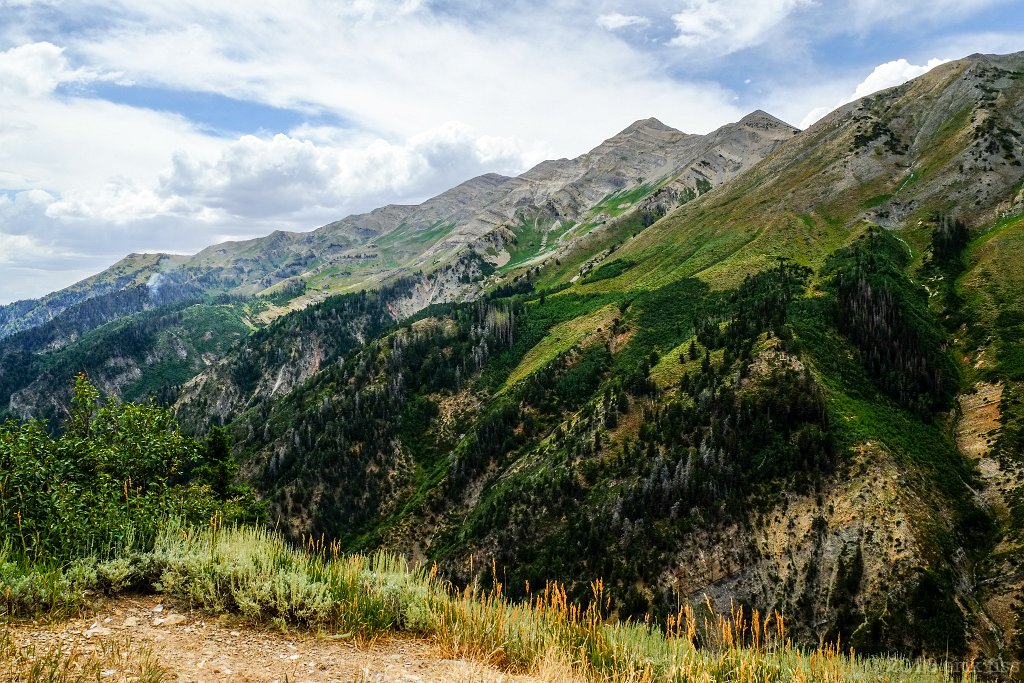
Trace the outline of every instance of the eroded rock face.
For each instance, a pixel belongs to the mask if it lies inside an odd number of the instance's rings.
[[[837,600],[852,600],[866,613],[884,602],[894,587],[907,585],[915,567],[925,565],[925,553],[935,552],[924,526],[932,515],[939,514],[901,472],[893,457],[876,443],[866,443],[858,447],[846,470],[829,479],[817,496],[784,495],[777,504],[753,514],[748,524],[713,527],[692,536],[693,543],[675,559],[663,576],[662,588],[695,603],[708,600],[720,611],[728,612],[733,601],[772,606],[783,613],[800,615],[794,625],[807,640],[826,638]],[[855,570],[860,578],[850,582],[845,574]]]

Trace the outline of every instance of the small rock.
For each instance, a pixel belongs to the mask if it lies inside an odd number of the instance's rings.
[[[140,623],[138,617],[130,616],[125,619],[123,623],[123,628],[134,628],[138,627]]]
[[[164,609],[164,608],[162,604],[158,604],[151,610],[154,612],[161,613]]]
[[[95,636],[108,636],[112,631],[108,628],[102,627],[97,624],[92,628],[86,630],[82,633],[87,638],[91,638]]]
[[[241,631],[234,630],[230,631],[230,633],[231,636],[236,637],[241,636],[240,632]]]
[[[183,615],[179,614],[171,614],[163,620],[165,625],[171,626],[180,624],[186,622],[187,618]]]

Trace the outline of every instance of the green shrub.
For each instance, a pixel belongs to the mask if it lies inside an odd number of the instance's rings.
[[[72,409],[59,437],[49,435],[41,422],[18,423],[10,421],[0,426],[0,537],[7,539],[9,553],[19,553],[34,561],[60,562],[90,556],[108,560],[138,549],[150,549],[160,522],[173,516],[202,522],[217,514],[233,519],[252,518],[259,510],[250,490],[230,485],[238,466],[231,462],[222,433],[215,432],[205,447],[180,431],[169,411],[155,405],[103,401],[99,392],[82,373],[75,380]]]

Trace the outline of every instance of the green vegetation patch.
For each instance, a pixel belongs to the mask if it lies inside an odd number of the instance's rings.
[[[250,490],[234,486],[231,458],[221,432],[214,432],[206,445],[182,434],[168,411],[155,406],[101,400],[100,394],[82,374],[76,378],[72,410],[59,437],[50,437],[38,421],[20,424],[10,421],[0,426],[0,538],[4,539],[0,549],[9,561],[45,565],[90,556],[109,559],[138,548],[150,548],[160,523],[172,517],[198,522],[221,514],[229,521],[251,518],[260,512]]]
[[[618,308],[613,305],[607,305],[584,316],[553,326],[539,343],[529,350],[518,365],[508,377],[504,386],[506,388],[540,369],[560,354],[579,344],[584,343],[586,339],[601,330],[609,330],[619,314]]]
[[[587,284],[603,280],[615,278],[626,272],[636,264],[628,260],[616,260],[611,262],[603,264],[596,268],[585,276],[581,282]]]
[[[548,234],[552,225],[550,221],[538,216],[530,217],[519,215],[517,225],[511,227],[515,235],[515,241],[505,246],[511,256],[508,262],[501,268],[501,272],[507,272],[543,253],[548,249],[553,249],[557,240],[557,236]]]
[[[610,194],[597,203],[589,212],[593,216],[604,214],[611,216],[617,216],[623,213],[638,201],[649,195],[658,188],[659,184],[641,183],[635,187],[621,190]]]

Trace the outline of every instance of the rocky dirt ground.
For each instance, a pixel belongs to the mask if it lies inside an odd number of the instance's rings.
[[[287,632],[247,627],[228,619],[194,613],[162,603],[155,597],[122,598],[97,605],[90,613],[80,618],[48,623],[12,622],[6,626],[15,646],[46,653],[59,647],[63,653],[95,653],[112,644],[123,649],[147,648],[167,673],[163,680],[196,683],[240,683],[245,682],[316,683],[335,681],[358,683],[534,683],[542,679],[510,674],[481,663],[445,658],[436,644],[423,640],[392,638],[363,644],[295,629]],[[138,680],[128,672],[110,668],[101,671],[100,680],[119,681]]]

